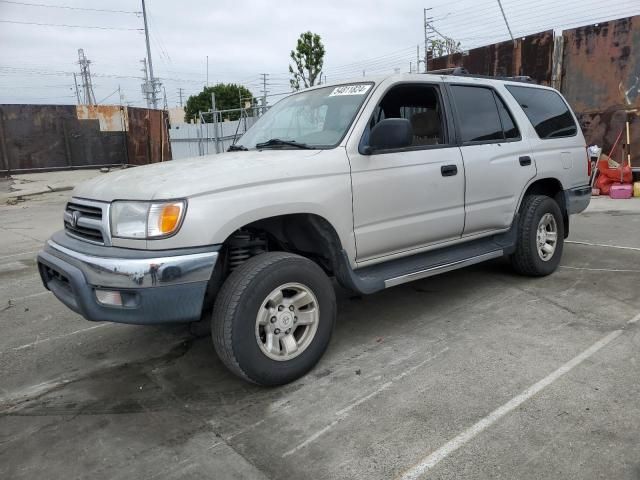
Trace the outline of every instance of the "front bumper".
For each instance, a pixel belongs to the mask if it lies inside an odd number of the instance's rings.
[[[143,251],[90,245],[67,236],[62,232],[58,232],[47,243],[37,258],[39,271],[44,285],[62,302],[68,307],[91,321],[107,321],[134,324],[155,324],[198,321],[200,317],[206,290],[218,257],[219,246],[214,246],[184,250],[160,251]],[[122,306],[99,302],[95,291],[117,292],[122,300]]]

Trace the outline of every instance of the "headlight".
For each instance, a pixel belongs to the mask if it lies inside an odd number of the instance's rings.
[[[186,207],[186,201],[156,202],[122,201],[116,201],[111,204],[110,214],[111,232],[113,237],[138,239],[167,237],[177,232],[180,227]]]

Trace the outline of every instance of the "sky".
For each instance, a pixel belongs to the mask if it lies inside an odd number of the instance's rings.
[[[415,69],[418,44],[423,55],[423,8],[429,7],[435,30],[460,42],[465,49],[510,39],[497,0],[441,0],[427,1],[405,0],[328,0],[318,1],[296,0],[147,0],[147,7],[154,73],[163,82],[170,108],[179,104],[179,89],[183,88],[183,99],[200,91],[207,81],[206,57],[209,57],[209,83],[230,82],[245,84],[255,96],[262,96],[261,73],[268,73],[268,99],[271,104],[289,90],[289,54],[301,32],[309,30],[320,35],[326,50],[324,72],[329,82],[366,75],[392,73],[397,69],[408,73],[410,66]],[[75,104],[76,100],[72,72],[79,73],[78,49],[82,47],[91,64],[95,96],[98,103],[145,106],[141,88],[141,61],[146,55],[140,0],[0,0],[0,103]],[[570,28],[607,20],[640,14],[640,0],[622,0],[611,2],[600,0],[501,0],[507,18],[515,37],[550,29]]]

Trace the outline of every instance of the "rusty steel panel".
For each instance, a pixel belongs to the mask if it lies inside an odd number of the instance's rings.
[[[640,112],[614,108],[607,111],[600,112],[578,113],[577,116],[586,139],[587,145],[597,145],[603,148],[603,153],[609,155],[620,133],[622,132],[622,136],[615,151],[612,156],[616,161],[620,162],[623,150],[622,146],[626,143],[626,122],[628,119],[630,126],[630,142],[631,164],[634,167],[640,167]]]
[[[614,108],[620,109],[640,107],[640,16],[635,16],[563,31],[564,43],[562,90],[566,98],[577,112],[600,112]]]
[[[536,83],[543,85],[551,85],[553,52],[554,46],[554,38],[553,31],[550,30],[526,37],[518,42],[521,50],[519,59],[516,70],[516,75],[527,75],[533,78]]]
[[[478,75],[501,76],[530,75],[537,83],[549,85],[551,80],[553,45],[553,31],[549,30],[515,40],[515,45],[511,40],[469,50],[467,55],[460,53],[429,60],[429,70],[449,68],[461,66],[467,69],[470,73]]]
[[[0,172],[21,172],[128,164],[143,164],[172,159],[168,137],[168,122],[167,113],[163,111],[111,106],[0,105]],[[129,128],[131,117],[134,121],[134,129]],[[131,152],[134,162],[128,158]]]
[[[164,161],[171,160],[171,152],[169,140],[168,115],[166,111],[137,108],[128,108],[128,124],[129,128],[128,149],[128,160],[130,164],[139,165]]]
[[[57,168],[69,167],[73,161],[68,149],[69,128],[75,120],[75,107],[69,106],[4,105],[0,105],[0,123],[2,127],[3,161],[3,169],[10,170],[41,169],[46,167]]]
[[[100,131],[123,132],[127,132],[127,118],[126,111],[127,107],[107,105],[76,105],[77,118],[81,120],[98,120]]]

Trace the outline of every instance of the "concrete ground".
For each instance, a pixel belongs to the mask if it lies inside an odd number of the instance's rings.
[[[119,169],[121,167],[113,167],[115,168],[93,169],[63,170],[59,171],[23,174],[15,174],[8,177],[0,178],[0,204],[8,203],[15,204],[26,198],[51,193],[71,190],[78,184],[84,181],[111,171]]]
[[[338,326],[327,354],[310,374],[286,387],[267,389],[250,385],[230,375],[216,358],[209,338],[193,338],[186,327],[159,328],[90,323],[68,310],[41,287],[33,256],[47,237],[61,226],[61,214],[68,192],[46,194],[12,206],[0,207],[0,478],[185,479],[385,479],[390,478],[639,479],[640,470],[640,200],[616,201],[595,198],[587,212],[572,219],[571,243],[566,244],[561,268],[550,277],[537,279],[514,276],[502,260],[408,284],[360,299],[339,291]]]

